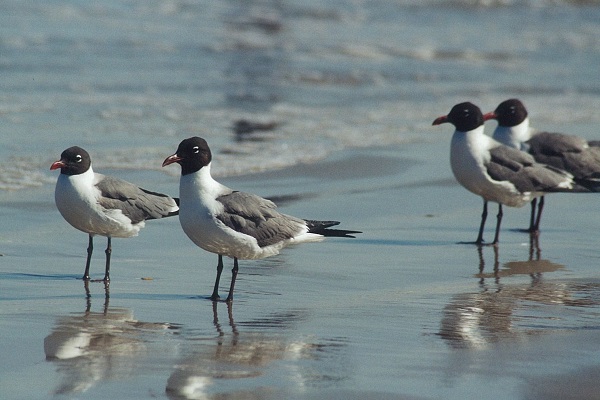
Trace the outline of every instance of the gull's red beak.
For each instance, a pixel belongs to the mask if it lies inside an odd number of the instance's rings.
[[[448,122],[448,118],[447,115],[445,115],[437,118],[433,121],[432,125],[439,125],[443,123],[447,123]]]
[[[484,121],[487,121],[493,119],[497,119],[497,114],[494,112],[490,112],[483,115]]]
[[[173,154],[165,159],[162,164],[162,167],[164,167],[173,163],[179,162],[183,159],[176,154]]]
[[[50,170],[54,170],[65,167],[67,165],[61,160],[57,161],[56,161],[51,165]]]

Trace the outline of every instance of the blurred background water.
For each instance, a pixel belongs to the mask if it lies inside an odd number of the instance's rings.
[[[600,1],[511,0],[381,0],[371,1],[345,0],[288,2],[279,0],[152,0],[102,1],[69,0],[46,2],[8,0],[0,3],[0,189],[19,189],[55,181],[55,177],[45,170],[64,148],[77,144],[89,150],[97,168],[158,169],[163,158],[173,152],[181,139],[195,134],[206,138],[220,160],[214,168],[218,176],[264,170],[321,159],[333,151],[351,147],[394,144],[424,140],[448,140],[445,135],[431,135],[430,121],[460,101],[476,101],[486,112],[508,97],[521,97],[529,108],[535,126],[557,122],[575,122],[593,127],[600,122],[600,22]]]

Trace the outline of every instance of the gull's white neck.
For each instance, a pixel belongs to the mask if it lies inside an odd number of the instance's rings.
[[[210,163],[199,170],[197,172],[181,176],[180,181],[180,197],[182,201],[195,198],[209,199],[213,199],[227,192],[227,188],[215,180],[213,178],[210,171]]]
[[[456,130],[451,141],[451,148],[453,152],[457,152],[461,146],[465,150],[473,154],[478,154],[485,150],[487,150],[491,148],[495,142],[492,138],[484,134],[484,126],[482,125],[474,129],[466,132]]]
[[[529,126],[529,120],[527,116],[524,121],[517,125],[512,127],[508,127],[498,126],[495,130],[493,134],[493,138],[499,142],[505,145],[515,148],[523,150],[523,143],[531,139],[532,132]]]
[[[96,177],[91,165],[86,172],[76,175],[72,175],[60,174],[58,179],[57,186],[60,186],[62,191],[68,190],[63,186],[68,185],[77,193],[79,197],[86,197],[91,195],[93,186],[96,182]]]

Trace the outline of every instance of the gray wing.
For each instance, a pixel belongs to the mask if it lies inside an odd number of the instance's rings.
[[[490,150],[491,160],[486,166],[488,174],[494,179],[500,181],[510,181],[521,192],[538,192],[567,191],[572,189],[558,187],[563,184],[572,180],[570,175],[556,168],[543,164],[537,163],[531,155],[516,149],[506,146],[499,146]]]
[[[529,153],[533,155],[536,161],[570,172],[576,179],[585,180],[600,180],[600,148],[593,143],[589,144],[585,139],[576,136],[557,133],[544,132],[540,132],[527,142]]]
[[[126,181],[113,177],[97,174],[100,178],[95,186],[100,190],[101,196],[99,200],[99,204],[106,209],[117,209],[122,211],[124,215],[131,219],[132,223],[135,224],[147,219],[157,219],[178,214],[178,206],[176,200],[167,195],[146,190]]]
[[[279,213],[275,210],[276,205],[271,201],[249,193],[241,192],[234,192],[218,197],[216,200],[223,204],[224,210],[217,218],[230,228],[253,237],[257,240],[259,246],[262,247],[268,246],[284,240],[289,239],[303,232],[306,225],[304,221],[298,218]]]

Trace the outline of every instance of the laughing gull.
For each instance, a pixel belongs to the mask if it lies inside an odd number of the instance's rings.
[[[487,201],[497,202],[499,206],[494,240],[491,244],[496,245],[499,240],[499,234],[502,215],[502,205],[520,207],[546,192],[584,190],[574,183],[572,175],[544,164],[537,163],[531,155],[514,148],[503,145],[484,134],[484,119],[480,109],[472,103],[466,102],[455,105],[449,113],[434,120],[433,125],[451,123],[456,127],[451,142],[451,151],[450,158],[453,174],[460,184],[470,191],[482,197],[484,202],[480,228],[475,244],[482,245],[484,225],[487,215]]]
[[[50,169],[55,170],[60,168],[61,172],[58,178],[55,190],[55,200],[57,208],[66,221],[77,229],[89,234],[86,265],[83,280],[90,281],[89,269],[93,248],[93,236],[98,235],[107,237],[106,260],[104,282],[110,282],[111,237],[135,237],[145,224],[145,220],[161,218],[178,214],[178,200],[164,194],[152,192],[120,179],[93,172],[90,155],[82,148],[74,146],[63,151],[60,159],[52,164]]]
[[[504,144],[527,152],[533,156],[537,162],[543,163],[567,171],[573,175],[577,183],[586,187],[592,191],[600,191],[600,142],[589,142],[585,139],[572,135],[547,132],[537,132],[530,128],[527,109],[519,99],[509,99],[499,104],[495,111],[483,115],[485,120],[494,119],[498,120],[498,125],[493,134],[494,139]],[[531,201],[531,212],[529,232],[538,232],[544,203],[544,196],[540,196],[539,205],[536,198]],[[536,204],[538,208],[536,218]]]
[[[321,221],[305,220],[279,213],[273,202],[253,194],[232,190],[213,179],[210,172],[212,156],[207,141],[198,137],[192,137],[181,141],[175,154],[164,159],[163,166],[178,162],[181,166],[180,189],[180,223],[187,236],[198,246],[207,251],[218,254],[217,274],[211,299],[215,301],[219,299],[218,291],[220,278],[223,267],[223,255],[234,259],[231,282],[227,302],[232,302],[235,282],[238,270],[238,259],[260,259],[278,254],[282,248],[292,244],[322,240],[324,236],[349,237],[359,231],[328,229],[340,223],[336,221]]]

